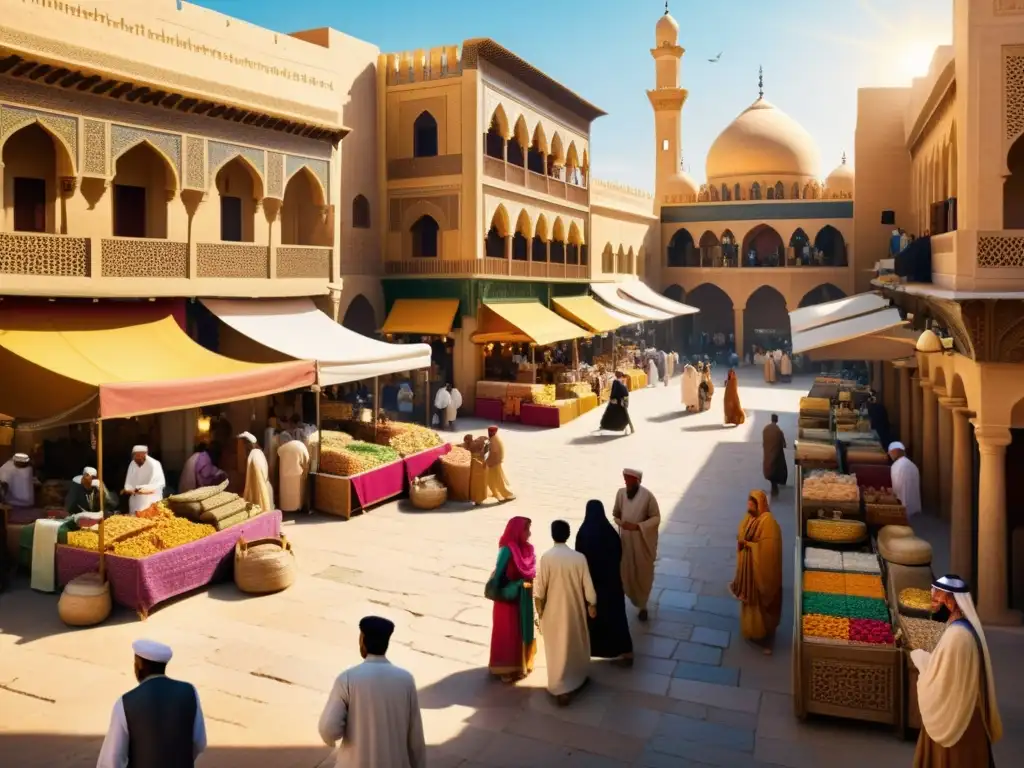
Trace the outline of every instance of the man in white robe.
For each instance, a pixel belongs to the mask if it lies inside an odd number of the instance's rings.
[[[919,469],[905,454],[905,445],[900,442],[893,442],[888,447],[888,453],[893,462],[890,471],[893,492],[906,509],[908,518],[922,511]]]
[[[956,575],[947,575],[935,580],[932,585],[932,612],[946,608],[949,613],[947,626],[933,652],[916,649],[911,652],[911,659],[919,671],[917,690],[922,723],[913,768],[987,768],[993,765],[991,745],[1002,737],[1002,723],[998,707],[991,660],[984,631],[966,583]]]
[[[335,768],[423,768],[427,765],[425,740],[415,681],[409,672],[388,662],[386,655],[394,624],[387,619],[371,616],[360,620],[360,653],[365,661],[345,671],[337,678],[319,721],[319,732],[325,744],[332,747],[340,740]]]
[[[654,359],[650,358],[647,365],[648,386],[655,386],[659,380],[657,366]]]
[[[684,366],[681,381],[681,385],[682,403],[687,411],[697,411],[699,408],[699,393],[700,375],[692,364],[688,363]]]
[[[129,514],[134,515],[162,499],[166,481],[161,463],[149,455],[147,445],[137,445],[132,448],[133,460],[127,470],[123,494],[129,496]]]
[[[555,697],[560,707],[567,705],[572,695],[587,683],[590,660],[590,645],[587,617],[596,618],[597,597],[585,556],[567,546],[570,530],[569,523],[557,519],[551,525],[551,535],[556,544],[542,556],[533,586],[533,595],[543,637],[548,676],[547,690]]]
[[[622,546],[621,570],[624,592],[632,604],[639,609],[639,619],[644,622],[648,619],[647,604],[653,587],[655,563],[657,558],[658,532],[660,524],[660,511],[658,503],[653,494],[641,485],[642,471],[634,469],[624,469],[623,474],[625,487],[618,489],[613,508],[613,521],[619,527]]]
[[[445,410],[445,423],[446,428],[454,431],[458,410],[462,407],[463,401],[461,394],[453,385],[447,385],[450,396],[449,404]]]
[[[435,396],[434,403],[435,413],[438,429],[446,429],[447,411],[451,404],[452,399],[449,389],[450,385],[440,388]]]
[[[257,445],[257,440],[254,435],[248,432],[244,432],[237,436],[241,444],[241,450],[247,451],[245,484],[242,496],[247,502],[257,505],[264,511],[274,510],[274,496],[270,478],[269,465],[265,454]]]
[[[35,502],[35,479],[30,457],[24,453],[15,453],[12,458],[0,467],[0,501],[12,507],[33,507]]]
[[[279,487],[279,507],[284,512],[297,512],[306,507],[306,492],[310,461],[309,451],[301,440],[292,438],[285,439],[283,432],[281,445],[278,449]]]

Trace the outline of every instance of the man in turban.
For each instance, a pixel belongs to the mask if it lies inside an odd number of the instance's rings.
[[[390,620],[375,616],[366,616],[360,622],[359,650],[364,662],[345,671],[337,678],[319,721],[319,732],[325,744],[332,747],[341,740],[336,759],[336,768],[362,768],[366,766],[397,768],[426,768],[426,746],[414,677],[407,671],[392,664],[386,657],[390,639],[395,627]]]
[[[911,659],[919,671],[917,691],[922,724],[914,760],[914,768],[987,768],[994,765],[991,745],[1002,737],[1002,724],[997,702],[993,671],[985,634],[967,585],[959,576],[947,575],[932,582],[932,611],[937,612],[944,608],[950,612],[946,627],[933,653],[918,649],[911,651]]]
[[[144,445],[137,445],[132,448],[133,461],[129,465],[126,475],[123,494],[129,496],[129,514],[134,515],[162,499],[166,482],[161,462],[149,455],[148,447]]]
[[[11,459],[0,466],[0,501],[14,507],[33,507],[35,502],[35,478],[30,457],[24,453],[15,453]]]
[[[621,572],[624,592],[634,606],[639,609],[639,619],[645,622],[648,618],[648,601],[653,586],[655,561],[657,557],[658,533],[660,522],[660,511],[658,503],[653,494],[641,484],[643,473],[639,469],[623,469],[624,487],[618,490],[613,507],[613,520],[619,529],[622,546]]]
[[[516,498],[509,486],[507,478],[503,470],[504,450],[503,441],[498,437],[498,426],[489,426],[488,431],[488,452],[485,460],[487,485],[490,493],[500,501],[510,501]]]
[[[892,487],[894,493],[906,509],[907,516],[910,517],[920,512],[922,507],[921,503],[920,474],[915,464],[906,456],[904,443],[894,442],[888,445],[888,454],[893,462],[890,470]]]
[[[118,511],[118,497],[101,484],[96,468],[86,466],[79,477],[74,478],[65,500],[65,512],[69,515],[85,512],[101,512],[101,494],[103,499],[103,512],[107,516]]]

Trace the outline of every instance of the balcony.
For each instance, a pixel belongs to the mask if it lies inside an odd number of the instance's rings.
[[[541,194],[582,206],[589,206],[589,190],[585,187],[572,184],[560,179],[530,171],[519,165],[508,163],[500,159],[484,155],[483,171],[485,176],[517,186],[524,187],[534,193]]]
[[[171,278],[187,279],[189,275],[189,250],[188,243],[157,239],[117,237],[115,238],[102,238],[100,248],[100,277],[111,278]]]
[[[983,231],[960,229],[931,237],[932,280],[936,287],[950,290],[992,292],[1011,292],[1024,291],[1024,229],[1016,229]]]
[[[0,276],[87,278],[91,276],[91,242],[89,238],[47,234],[0,232]],[[13,279],[4,277],[4,286]]]
[[[422,258],[419,259],[385,261],[385,274],[392,276],[436,276],[469,278],[474,277],[499,277],[524,279],[563,280],[590,280],[590,266],[488,258],[479,259],[443,260]]]

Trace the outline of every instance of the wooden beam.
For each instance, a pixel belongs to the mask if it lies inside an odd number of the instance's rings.
[[[52,85],[69,74],[70,70],[62,67],[54,70],[45,76],[45,84]]]
[[[173,93],[166,96],[161,102],[161,106],[170,109],[179,103],[184,97],[180,94]]]
[[[78,90],[83,91],[88,90],[98,83],[103,79],[98,75],[93,75],[84,78],[77,86]]]
[[[70,88],[85,78],[80,72],[76,71],[71,73],[60,82],[60,86],[64,88]]]
[[[21,57],[14,55],[10,55],[0,61],[0,73],[6,72],[15,66],[18,62],[22,61]]]
[[[130,102],[134,102],[146,94],[150,93],[150,89],[144,86],[140,86],[133,89],[125,95],[125,99]]]
[[[53,68],[50,65],[44,64],[37,66],[29,75],[30,80],[37,80],[44,75],[52,71]]]
[[[105,94],[117,85],[119,81],[111,79],[102,82],[93,87],[92,91],[94,94],[101,95]]]
[[[28,61],[29,62],[24,62],[15,67],[12,73],[13,77],[20,77],[26,74],[38,65],[36,62]]]
[[[108,95],[112,98],[118,99],[125,94],[134,88],[134,84],[122,82],[115,87]]]

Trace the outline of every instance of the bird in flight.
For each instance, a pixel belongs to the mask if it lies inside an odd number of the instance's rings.
[[[722,54],[722,52],[720,52],[714,57],[707,60],[711,63],[718,63],[721,58]]]

